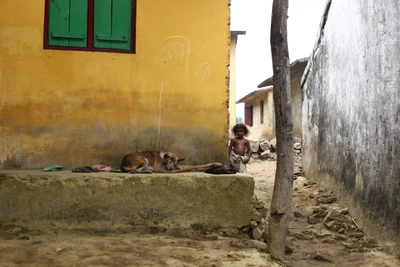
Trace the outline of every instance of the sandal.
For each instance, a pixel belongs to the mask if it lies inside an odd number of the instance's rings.
[[[59,171],[65,167],[58,165],[53,165],[48,167],[47,167],[42,170],[46,172],[51,171]]]
[[[97,172],[99,171],[93,169],[93,168],[89,166],[85,166],[83,167],[78,167],[72,170],[72,172],[84,173]]]

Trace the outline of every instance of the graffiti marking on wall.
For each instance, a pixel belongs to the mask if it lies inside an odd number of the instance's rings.
[[[203,62],[194,69],[195,76],[197,81],[200,82],[202,82],[206,80],[207,79],[209,79],[211,71],[210,70],[210,64],[207,62]]]
[[[182,36],[169,36],[162,41],[163,47],[161,51],[163,52],[165,58],[169,61],[174,59],[185,65],[186,67],[188,66],[189,56],[191,51],[190,50],[190,42],[186,37]]]

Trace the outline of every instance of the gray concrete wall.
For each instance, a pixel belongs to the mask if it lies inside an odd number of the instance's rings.
[[[291,82],[291,96],[292,114],[293,132],[294,136],[296,136],[301,137],[302,133],[302,91],[300,87],[300,82],[302,74],[302,72],[301,71],[298,75],[296,72],[296,75],[292,75]]]
[[[303,91],[303,166],[305,175],[333,185],[355,212],[361,214],[370,221],[360,222],[382,238],[394,238],[400,226],[400,126],[399,122],[400,110],[400,8],[398,0],[333,0],[327,2],[326,21],[322,19],[320,36],[317,41],[303,80],[304,84]]]
[[[67,171],[45,173],[41,171],[1,171],[0,176],[0,222],[22,222],[26,223],[49,222],[53,225],[67,225],[71,228],[86,224],[92,225],[102,225],[106,228],[111,228],[123,225],[189,229],[238,229],[249,224],[253,213],[253,203],[254,181],[253,177],[243,174],[225,175],[214,175],[203,173],[160,174],[79,173]]]

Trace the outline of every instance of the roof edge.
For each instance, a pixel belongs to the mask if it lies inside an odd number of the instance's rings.
[[[246,31],[230,31],[231,35],[246,35]]]
[[[268,78],[262,82],[256,87],[259,88],[260,88],[273,85],[273,76],[270,76],[272,77]],[[296,64],[307,62],[309,59],[309,57],[305,57],[303,58],[297,59],[290,64],[289,67],[289,68],[293,68]]]
[[[270,91],[273,89],[273,86],[268,86],[263,88],[262,88],[258,90],[252,92],[243,97],[237,101],[236,100],[236,104],[244,103],[247,101],[244,101],[250,98],[258,93],[260,93]]]

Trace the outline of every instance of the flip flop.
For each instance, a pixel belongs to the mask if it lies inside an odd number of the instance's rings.
[[[109,172],[111,170],[111,166],[101,165],[93,165],[92,168],[97,171],[105,172]]]
[[[65,167],[58,165],[52,165],[50,166],[49,166],[43,169],[44,172],[55,171],[59,171]]]
[[[114,172],[116,173],[123,172],[119,169],[121,168],[116,167],[112,167],[114,168],[111,168],[110,172]]]
[[[91,172],[83,169],[84,168],[78,167],[76,169],[75,167],[72,171],[72,172],[81,173],[87,173]]]
[[[93,169],[93,168],[89,166],[85,166],[83,167],[78,167],[72,170],[72,172],[84,173],[97,172],[99,171]]]
[[[97,170],[89,166],[84,166],[83,169],[89,172],[99,172],[99,170]]]

